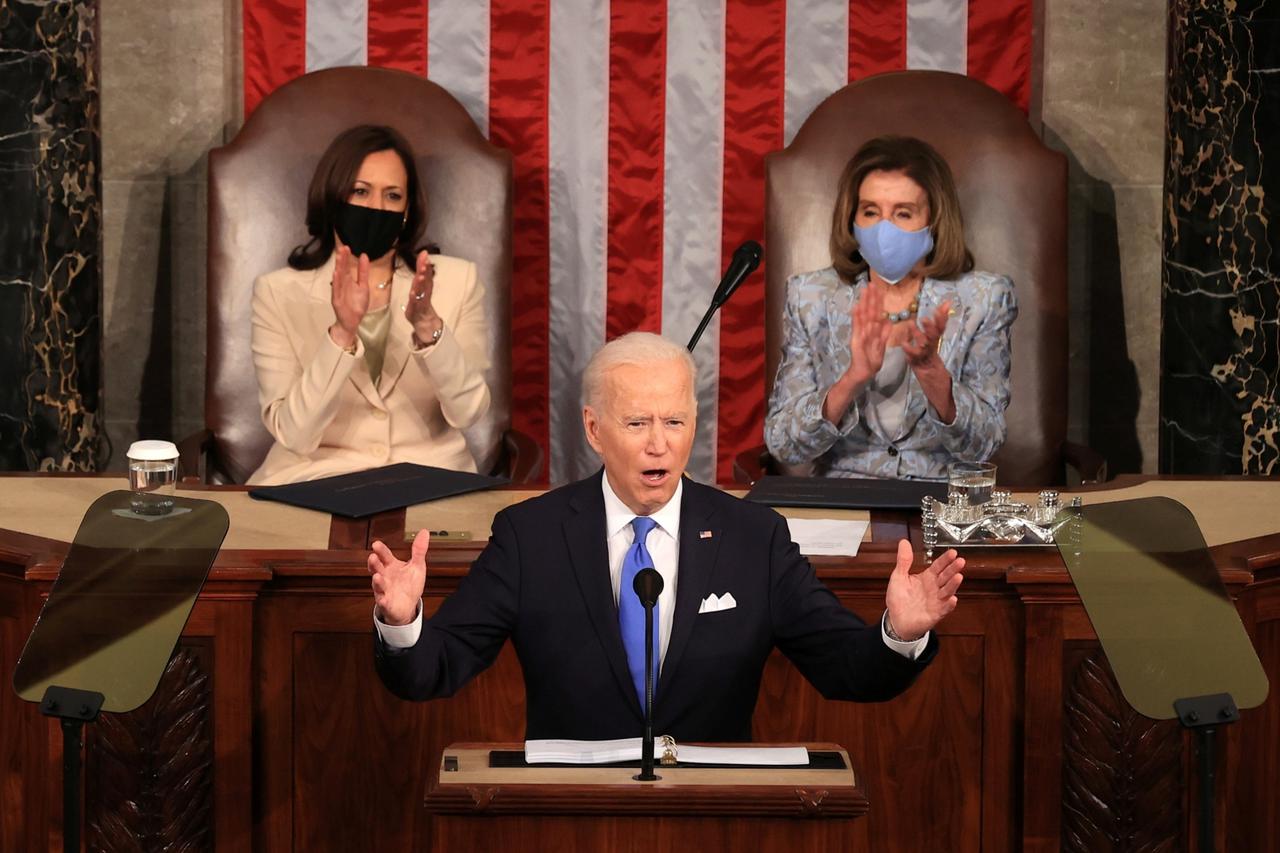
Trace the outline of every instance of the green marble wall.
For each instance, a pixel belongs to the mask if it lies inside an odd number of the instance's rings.
[[[1170,0],[1163,240],[1160,454],[1161,472],[1184,474],[1280,474],[1278,386],[1280,382],[1280,156],[1280,0],[1240,0],[1234,3]]]
[[[40,1],[0,0],[0,377],[0,470],[93,470],[101,453],[99,404],[101,381],[99,148],[95,0]]]

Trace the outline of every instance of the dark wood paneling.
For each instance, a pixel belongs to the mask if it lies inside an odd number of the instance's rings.
[[[984,642],[978,619],[970,617],[946,627],[939,656],[907,693],[886,704],[865,704],[827,701],[777,652],[769,662],[753,722],[753,738],[762,742],[832,741],[845,746],[866,786],[871,805],[869,817],[871,837],[894,839],[894,850],[903,853],[937,851],[937,838],[948,837],[954,853],[982,850],[982,810]],[[883,597],[842,597],[842,601],[870,622],[878,619],[883,610]],[[928,801],[928,809],[895,808],[893,804]]]
[[[1241,722],[1229,728],[1240,758],[1239,772],[1233,778],[1219,779],[1220,793],[1233,804],[1232,820],[1225,826],[1228,850],[1280,850],[1280,804],[1274,794],[1280,787],[1280,581],[1271,581],[1243,596],[1256,613],[1257,623],[1251,634],[1263,666],[1271,681],[1268,699],[1261,707],[1243,712]]]
[[[27,851],[40,849],[41,829],[47,820],[43,791],[48,783],[48,767],[42,763],[42,734],[45,723],[35,706],[20,699],[12,689],[11,676],[31,627],[29,598],[36,593],[10,574],[0,573],[0,851]]]
[[[517,661],[508,647],[495,666],[448,701],[404,703],[386,694],[373,671],[370,597],[362,550],[319,552],[231,552],[223,554],[186,627],[184,644],[208,648],[213,748],[213,839],[218,851],[335,850],[419,851],[428,848],[432,836],[476,830],[432,824],[422,804],[430,765],[449,742],[521,740],[524,726],[523,686]],[[1067,837],[1085,837],[1063,805],[1073,786],[1087,798],[1101,789],[1071,775],[1092,760],[1142,767],[1141,749],[1124,749],[1070,722],[1117,718],[1119,710],[1098,681],[1088,691],[1074,680],[1082,662],[1098,648],[1091,626],[1054,551],[972,552],[960,609],[944,623],[941,656],[911,691],[890,704],[862,705],[823,701],[781,656],[769,660],[753,731],[759,740],[837,742],[848,748],[870,800],[870,815],[862,822],[880,850],[1059,851]],[[31,853],[58,845],[60,733],[5,687],[0,707],[0,847]],[[1224,733],[1219,778],[1219,848],[1234,850],[1280,849],[1280,816],[1269,792],[1280,786],[1280,701],[1274,697]],[[10,673],[59,561],[42,555],[52,546],[0,533],[0,598],[0,664]],[[1253,554],[1244,545],[1214,551],[1227,583],[1243,593],[1239,606],[1269,672],[1280,672],[1280,581],[1264,541]],[[819,572],[842,600],[870,621],[879,618],[892,548],[871,542],[856,561],[820,560]],[[429,582],[428,613],[456,586],[473,551],[438,549]],[[1176,812],[1183,837],[1194,828],[1193,748],[1183,735]],[[500,844],[529,831],[514,818],[494,825]],[[647,828],[637,825],[604,840],[622,849]],[[1116,795],[1101,794],[1105,814],[1120,816]],[[724,842],[755,850],[756,832]],[[1166,763],[1152,789],[1165,783],[1174,766]],[[600,840],[584,835],[575,849],[591,849]]]
[[[260,776],[267,805],[260,828],[261,849],[305,849],[310,851],[419,850],[430,829],[423,805],[430,760],[451,742],[524,739],[524,697],[522,676],[513,650],[507,645],[494,666],[450,699],[426,703],[405,703],[384,690],[373,669],[371,607],[362,589],[347,595],[314,600],[282,595],[263,601],[259,659],[269,679],[270,695],[261,697],[260,714],[265,772]],[[377,816],[379,832],[373,835],[365,821],[334,821],[335,808]],[[444,598],[440,595],[427,600],[427,612],[431,614]]]
[[[714,851],[787,851],[791,853],[829,853],[836,850],[854,853],[895,848],[871,843],[867,820],[821,821],[798,819],[688,818],[618,818],[610,820],[585,820],[568,817],[448,817],[437,822],[430,849],[452,853],[472,853],[476,851],[501,851],[505,853],[563,853],[567,851],[609,851],[615,853],[710,853]]]

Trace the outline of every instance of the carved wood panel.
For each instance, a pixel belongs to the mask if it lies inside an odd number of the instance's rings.
[[[1185,792],[1183,734],[1177,721],[1153,721],[1139,714],[1126,702],[1100,647],[1079,650],[1076,665],[1065,670],[1063,752],[1062,851],[1069,853],[1178,853],[1185,850],[1183,805]]]
[[[87,850],[108,853],[194,853],[213,850],[213,751],[211,651],[209,641],[183,640],[171,658],[152,698],[137,710],[123,714],[104,714],[86,730],[86,761],[85,838]]]

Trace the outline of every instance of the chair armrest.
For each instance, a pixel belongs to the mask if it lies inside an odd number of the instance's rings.
[[[1108,468],[1106,459],[1098,452],[1087,446],[1069,441],[1064,441],[1062,447],[1062,456],[1067,465],[1078,473],[1081,479],[1081,484],[1099,483],[1108,480]]]
[[[204,484],[209,484],[208,474],[210,470],[209,459],[214,447],[214,433],[206,428],[187,436],[178,443],[179,459],[183,481]]]
[[[774,461],[764,445],[759,445],[740,453],[735,457],[733,465],[733,476],[735,482],[749,487],[763,477],[773,472],[775,467]]]
[[[528,434],[509,428],[503,435],[503,450],[493,473],[497,475],[505,476],[514,484],[526,484],[538,482],[544,468],[544,455],[540,446]]]

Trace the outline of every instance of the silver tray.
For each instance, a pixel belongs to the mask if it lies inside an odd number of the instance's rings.
[[[945,502],[928,496],[922,500],[922,528],[926,559],[932,559],[936,550],[942,549],[1056,547],[1056,536],[1075,514],[1062,512],[1057,491],[1046,490],[1041,492],[1036,506],[1013,501],[1008,491],[993,491],[991,500],[982,506],[969,506],[964,494],[951,493]],[[1081,505],[1080,497],[1072,498],[1071,506],[1075,508]]]

